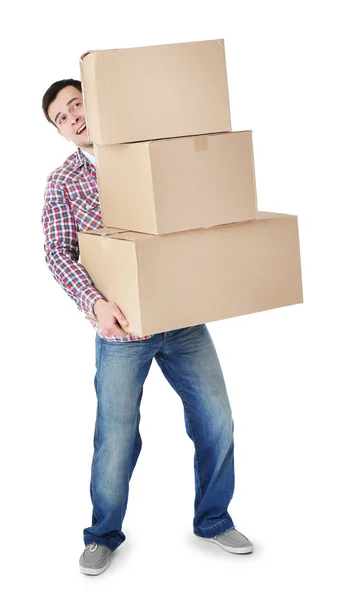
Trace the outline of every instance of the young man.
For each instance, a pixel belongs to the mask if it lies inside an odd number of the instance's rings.
[[[108,302],[95,288],[85,268],[78,262],[79,254],[77,231],[103,227],[99,203],[93,145],[88,142],[83,104],[81,82],[71,79],[54,82],[43,96],[42,106],[46,118],[55,126],[58,133],[77,146],[77,150],[58,168],[47,179],[42,220],[45,239],[45,255],[47,264],[55,279],[86,316],[97,317],[98,323],[92,323],[96,333],[96,364],[95,387],[98,402],[94,438],[94,454],[92,463],[90,492],[93,506],[92,525],[83,530],[85,547],[79,561],[81,573],[92,575],[102,574],[108,564],[109,556],[125,539],[122,526],[127,504],[129,482],[140,452],[142,443],[139,431],[140,407],[144,383],[154,358],[167,380],[183,402],[186,430],[195,445],[194,469],[195,475],[195,511],[192,531],[200,538],[217,544],[226,551],[243,554],[253,552],[253,544],[236,530],[227,509],[234,491],[234,447],[231,411],[221,367],[209,332],[205,324],[138,338],[134,333],[128,334],[121,328],[128,325],[125,316],[114,302]]]

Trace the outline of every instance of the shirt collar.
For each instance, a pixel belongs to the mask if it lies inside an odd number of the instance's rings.
[[[83,166],[87,169],[89,169],[91,170],[95,169],[95,165],[92,164],[85,155],[80,148],[77,148],[76,154],[77,162],[78,163],[77,166]]]

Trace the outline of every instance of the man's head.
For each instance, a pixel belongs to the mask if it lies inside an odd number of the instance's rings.
[[[58,131],[66,140],[74,142],[77,146],[83,148],[87,151],[92,152],[93,144],[87,141],[87,136],[82,94],[81,82],[73,79],[65,79],[53,83],[44,94],[42,102],[43,111],[48,121],[55,125]]]

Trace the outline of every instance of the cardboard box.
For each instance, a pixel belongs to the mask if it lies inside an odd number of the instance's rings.
[[[159,236],[107,228],[78,232],[82,262],[97,288],[107,300],[116,302],[128,320],[129,325],[125,330],[142,336],[294,304],[302,303],[302,288],[298,225],[297,216],[260,212],[257,220]]]
[[[125,144],[103,146],[95,145],[95,151],[100,202],[103,222],[105,226],[153,234],[163,234],[255,219],[257,215],[256,191],[251,131],[226,133]]]
[[[88,136],[88,140],[98,144],[113,144],[163,138],[193,135],[231,130],[230,112],[224,46],[224,40],[209,40],[211,41],[183,43],[135,48],[93,51],[83,54],[80,59],[81,77],[85,107]]]

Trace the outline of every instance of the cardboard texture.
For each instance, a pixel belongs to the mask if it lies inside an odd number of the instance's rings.
[[[223,40],[204,41],[124,49],[90,51],[81,56],[80,65],[88,135],[88,140],[100,145],[211,133],[231,130],[230,112],[224,44]]]
[[[78,233],[82,262],[97,288],[107,300],[116,302],[127,318],[130,325],[124,330],[142,336],[294,304],[302,303],[302,285],[297,216],[260,212],[257,220],[159,236],[107,228]]]
[[[257,215],[256,189],[251,131],[243,131],[135,143],[101,146],[95,144],[95,152],[100,202],[103,222],[107,226],[154,234],[163,234],[255,219]]]

